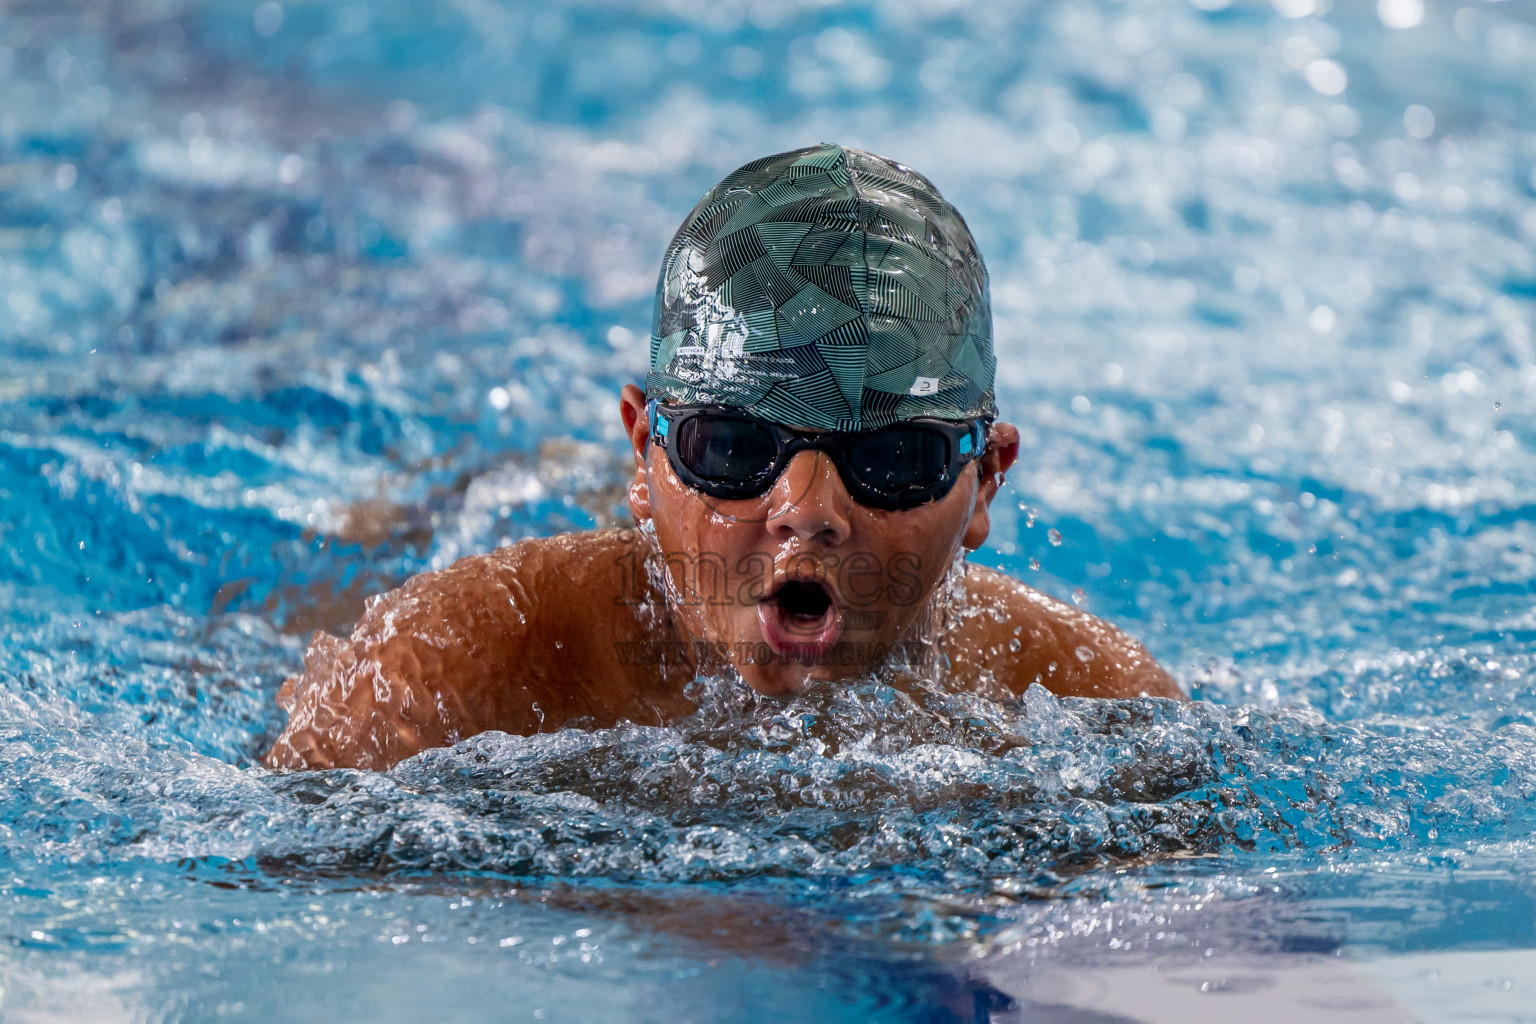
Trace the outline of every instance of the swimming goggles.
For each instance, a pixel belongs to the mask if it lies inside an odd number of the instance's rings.
[[[881,510],[905,510],[943,497],[953,486],[965,465],[979,456],[984,449],[988,422],[980,419],[961,422],[920,417],[866,432],[803,432],[724,406],[663,405],[653,399],[648,406],[651,439],[666,451],[671,468],[685,484],[715,499],[734,500],[758,497],[767,492],[796,453],[808,449],[827,453],[851,496],[862,505]]]

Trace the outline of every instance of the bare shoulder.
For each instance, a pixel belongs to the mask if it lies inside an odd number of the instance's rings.
[[[373,598],[349,638],[316,633],[306,654],[303,674],[284,683],[278,699],[290,713],[289,724],[264,760],[272,767],[384,767],[427,747],[445,745],[489,728],[528,733],[586,712],[590,700],[576,689],[555,685],[555,665],[578,662],[588,633],[611,628],[617,605],[615,563],[633,542],[616,530],[527,540],[490,553],[463,558],[441,570],[419,574],[394,591]]]
[[[609,530],[577,532],[527,539],[484,555],[465,559],[455,565],[483,560],[503,570],[512,569],[523,575],[537,576],[551,582],[565,581],[582,587],[596,581],[610,581],[617,566],[621,567],[632,554],[644,552],[636,530],[629,529]]]
[[[535,628],[557,630],[572,610],[589,609],[598,591],[615,590],[617,569],[632,544],[624,531],[609,530],[526,539],[491,552],[461,558],[445,569],[418,574],[394,591],[372,600],[352,637],[356,640],[381,640],[407,632],[411,626],[421,626],[446,641],[456,632],[467,638],[486,628],[524,633]]]
[[[1129,697],[1138,696],[1185,697],[1175,682],[1139,642],[1108,622],[1043,593],[1017,579],[987,567],[969,565],[966,580],[967,598],[950,652],[952,663],[963,664],[1020,693],[1036,681],[1062,696]]]

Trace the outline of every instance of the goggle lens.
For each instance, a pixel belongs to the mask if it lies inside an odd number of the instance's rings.
[[[724,485],[739,486],[752,483],[772,473],[778,452],[777,439],[766,425],[750,419],[724,416],[704,416],[686,420],[679,428],[675,445],[676,456],[698,477]]]
[[[856,435],[848,446],[847,461],[849,468],[863,485],[881,493],[896,496],[914,492],[925,492],[941,482],[949,468],[949,440],[936,430],[899,424],[866,434]]]

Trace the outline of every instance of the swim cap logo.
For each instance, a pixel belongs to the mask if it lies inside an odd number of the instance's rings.
[[[908,393],[914,396],[925,396],[935,394],[939,391],[939,378],[917,376]]]

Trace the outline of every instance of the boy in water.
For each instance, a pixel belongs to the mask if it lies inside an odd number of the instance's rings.
[[[726,177],[690,213],[664,255],[645,391],[626,385],[619,408],[635,459],[628,503],[639,528],[529,540],[428,573],[373,601],[349,641],[317,633],[302,671],[278,695],[291,720],[264,761],[279,768],[387,767],[420,751],[491,729],[526,735],[564,725],[661,724],[691,711],[684,686],[701,673],[734,673],[763,695],[792,696],[811,686],[904,667],[985,693],[1018,694],[1037,681],[1060,695],[1183,697],[1176,684],[1138,644],[1111,626],[997,572],[963,562],[989,535],[989,507],[1019,451],[1018,430],[997,420],[986,269],[963,219],[922,175],[870,153],[825,145],[759,159]]]

